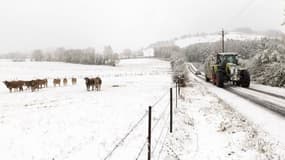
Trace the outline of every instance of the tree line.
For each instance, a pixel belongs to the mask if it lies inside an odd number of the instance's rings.
[[[45,50],[37,49],[31,52],[32,53],[27,53],[13,52],[5,54],[0,54],[0,58],[5,59],[11,59],[17,61],[26,60],[24,59],[29,59],[32,61],[48,61],[63,62],[70,63],[96,65],[110,65],[114,66],[119,63],[119,55],[118,53],[114,53],[111,47],[112,46],[105,46],[103,52],[104,53],[95,52],[97,51],[93,48],[79,49],[72,49],[58,48],[54,50]]]
[[[50,51],[34,50],[31,55],[31,60],[34,61],[56,61],[70,63],[83,64],[110,65],[115,66],[119,61],[119,56],[118,54],[113,52],[111,46],[106,46],[105,48],[104,46],[103,54],[99,53],[96,52],[94,48],[80,49],[70,49],[58,48],[54,51]]]

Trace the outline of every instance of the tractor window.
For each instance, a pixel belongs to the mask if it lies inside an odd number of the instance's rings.
[[[237,64],[237,60],[236,55],[230,55],[225,57],[228,64],[229,63]]]

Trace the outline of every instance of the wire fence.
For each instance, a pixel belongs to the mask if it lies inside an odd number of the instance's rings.
[[[161,111],[159,115],[156,118],[155,116],[150,119],[153,121],[155,121],[152,127],[151,128],[151,135],[153,138],[153,139],[154,145],[150,144],[153,150],[151,152],[151,157],[153,157],[157,159],[160,159],[167,137],[169,133],[170,125],[168,125],[170,121],[169,122],[170,118],[170,111],[167,110],[170,109],[169,106],[173,106],[174,105],[170,105],[171,101],[168,101],[168,103],[164,104],[160,110]],[[146,149],[146,144],[151,143],[146,140],[141,146],[141,147],[136,157],[136,160],[137,160],[141,159],[143,154],[142,154]],[[161,103],[161,101],[160,103],[161,97],[155,104]],[[157,136],[153,136],[153,131],[154,133]],[[156,129],[160,128],[159,129],[159,130]],[[159,151],[158,149],[159,147]]]
[[[140,156],[141,157],[143,150],[144,150],[147,143],[147,141],[146,139],[139,151],[136,157],[136,160],[139,160]]]
[[[104,159],[105,160],[107,160],[120,145],[122,145],[127,138],[139,125],[144,119],[147,115],[148,112],[147,112],[142,116],[141,117],[130,130],[126,133],[124,137],[122,138],[121,139],[113,148],[107,155]]]
[[[158,133],[158,138],[155,138],[154,141],[156,142],[153,146],[153,151],[151,153],[152,157],[156,151],[156,150],[160,143],[161,144],[161,148],[165,143],[166,137],[168,134],[169,126],[167,125],[169,121],[169,116],[166,117],[168,118],[165,118],[168,113],[169,115],[169,112],[166,112],[168,108],[169,104],[168,102],[167,104],[164,108],[163,112],[159,115],[159,117],[156,121],[153,127],[151,129],[153,133],[156,128],[157,128],[159,123],[162,122],[164,122],[162,127]],[[140,149],[135,159],[138,160],[141,158],[143,152],[146,148],[147,140],[145,140]],[[163,137],[165,138],[161,139],[163,135],[165,136]],[[164,133],[166,134],[163,134]]]
[[[152,152],[153,155],[154,153],[155,152],[157,147],[159,143],[161,138],[162,138],[163,133],[165,130],[166,127],[168,130],[169,126],[168,127],[167,123],[169,119],[169,115],[166,121],[165,119],[165,121],[159,135],[157,142],[154,147],[154,148]]]
[[[160,160],[161,153],[162,153],[164,148],[167,137],[169,133],[170,132],[166,132],[166,133],[162,142],[162,144],[159,151],[158,155],[157,160]],[[169,127],[168,128],[169,130]]]
[[[149,144],[150,142],[148,141],[149,137],[146,137],[146,138],[140,146],[140,147],[137,154],[135,154],[135,159],[138,160],[144,155],[142,154],[146,149],[146,147],[148,143],[152,149],[153,146],[153,150],[150,153],[152,157],[156,152],[157,152],[157,155],[158,159],[159,159],[163,150],[168,133],[170,126],[168,125],[170,121],[171,111],[167,112],[167,111],[174,105],[169,103],[173,103],[173,97],[170,96],[174,95],[169,93],[173,91],[169,90],[163,93],[150,107],[154,109],[154,108],[157,110],[153,110],[157,115],[150,118],[149,119],[154,122],[153,126],[149,126],[150,132],[154,132],[158,134],[153,139],[155,143],[154,145]],[[119,148],[125,143],[127,138],[140,126],[150,112],[146,111],[124,136],[118,141],[112,149],[108,152],[104,158],[104,160],[110,159],[114,152]],[[165,99],[167,97],[171,97],[171,98],[165,103],[164,97]],[[160,144],[160,149],[158,153],[157,150]],[[161,128],[158,131],[157,128]],[[170,87],[173,88],[174,85]],[[177,96],[174,97],[177,99]]]

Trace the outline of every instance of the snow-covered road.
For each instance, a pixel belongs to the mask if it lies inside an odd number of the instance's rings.
[[[180,159],[181,160],[199,160],[203,159],[218,160],[269,160],[276,160],[285,159],[284,127],[285,121],[283,117],[275,113],[256,105],[225,90],[212,85],[199,78],[190,71],[188,78],[190,80],[187,87],[181,89],[182,98],[179,102],[179,107],[175,109],[174,126],[175,126],[174,133],[167,138],[162,154],[161,159],[174,160]]]
[[[279,114],[269,110],[268,109],[253,103],[230,92],[224,89],[215,86],[209,83],[205,82],[204,77],[200,75],[200,79],[189,70],[189,74],[192,75],[195,79],[201,83],[201,85],[207,86],[208,90],[215,94],[225,102],[235,109],[235,110],[239,112],[252,122],[260,127],[267,132],[273,137],[277,140],[285,144],[285,136],[283,133],[285,132],[284,127],[285,129],[285,118]],[[267,100],[275,104],[276,103],[280,105],[280,106],[284,106],[284,101],[270,96],[259,93],[254,92],[253,94],[264,100]],[[277,88],[265,86],[257,85],[252,85],[258,89],[266,89],[266,91],[271,92],[275,91],[275,93],[279,93],[283,95],[284,88]],[[235,89],[243,91],[246,93],[252,93],[253,91],[247,89],[241,88],[235,88]],[[191,68],[195,71],[195,68],[192,64]]]

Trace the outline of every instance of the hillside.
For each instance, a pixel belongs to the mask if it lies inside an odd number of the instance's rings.
[[[284,86],[285,82],[284,75],[285,75],[284,66],[285,56],[284,33],[280,31],[276,31],[272,30],[259,32],[246,28],[241,28],[225,33],[225,52],[235,52],[239,54],[242,65],[248,68],[250,72],[252,80],[257,82],[257,83],[274,86]],[[200,66],[204,63],[206,58],[211,55],[221,52],[221,39],[222,37],[220,33],[214,33],[210,34],[202,33],[203,34],[189,35],[185,35],[166,42],[160,41],[149,46],[154,49],[154,56],[162,58],[181,58],[186,61],[195,62]],[[271,71],[278,69],[278,72],[272,74]]]
[[[181,48],[184,48],[189,46],[190,45],[201,43],[208,43],[217,42],[221,40],[221,32],[218,32],[214,33],[203,33],[191,34],[187,34],[168,40],[155,42],[149,45],[147,48],[154,48],[167,47],[175,45]],[[255,40],[259,40],[263,38],[281,39],[285,37],[285,35],[282,31],[274,30],[259,31],[255,31],[249,28],[243,27],[245,28],[238,28],[230,31],[226,31],[225,34],[225,40],[237,40],[242,41]]]
[[[191,45],[199,43],[205,43],[216,42],[221,40],[221,34],[219,33],[215,33],[213,34],[206,34],[195,36],[191,36],[179,39],[175,41],[175,44],[180,47],[183,48],[188,46]],[[259,40],[266,37],[266,36],[259,34],[257,34],[253,33],[253,34],[238,32],[228,32],[227,34],[226,32],[225,40],[238,40],[242,41],[249,40]]]

